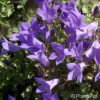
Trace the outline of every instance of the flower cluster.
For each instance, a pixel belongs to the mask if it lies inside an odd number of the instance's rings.
[[[3,37],[3,40],[0,41],[2,48],[0,55],[1,56],[10,52],[17,52],[21,50],[25,50],[29,52],[28,53],[27,58],[34,60],[35,60],[40,63],[40,64],[44,69],[50,67],[51,61],[53,59],[56,63],[56,67],[60,64],[65,62],[67,67],[68,68],[70,72],[68,73],[67,78],[68,81],[76,79],[78,83],[82,83],[83,77],[83,72],[87,66],[88,62],[92,61],[93,59],[98,66],[99,66],[97,75],[95,77],[95,81],[99,80],[100,78],[100,61],[99,57],[100,53],[100,43],[96,36],[97,31],[98,27],[98,23],[97,22],[93,22],[89,24],[85,23],[84,20],[84,15],[80,13],[81,12],[77,9],[75,0],[71,0],[70,3],[61,3],[57,5],[54,4],[55,0],[36,0],[36,1],[40,8],[36,12],[38,16],[43,21],[39,21],[36,17],[31,20],[30,24],[26,23],[27,22],[22,22],[18,34],[12,34],[9,40],[9,41]],[[41,77],[42,78],[35,78],[36,82],[40,83],[41,85],[36,89],[36,93],[41,93],[43,98],[43,100],[58,100],[58,98],[57,94],[52,94],[52,89],[58,84],[60,80],[59,77],[54,79],[48,80],[46,80]],[[63,45],[54,40],[52,42],[52,37],[53,37],[58,35],[55,29],[55,24],[54,24],[56,20],[60,23],[62,30],[66,36],[66,40]],[[65,59],[70,56],[74,61],[75,62],[67,62],[67,64]],[[46,44],[48,44],[52,49],[52,53],[48,53],[48,49]],[[12,98],[14,97],[9,96],[9,100],[16,100]],[[97,13],[97,7],[93,13]],[[15,42],[19,42],[19,44],[14,44]]]

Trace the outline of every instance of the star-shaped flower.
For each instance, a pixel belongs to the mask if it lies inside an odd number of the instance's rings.
[[[45,66],[49,66],[50,63],[47,57],[43,51],[39,50],[39,51],[33,53],[35,54],[27,56],[27,58],[33,59],[38,61]]]
[[[51,90],[59,83],[59,79],[54,79],[47,81],[41,78],[35,78],[36,81],[40,84],[42,84],[36,89],[36,93],[44,93],[51,94]],[[44,96],[45,96],[45,95],[44,94]]]
[[[49,22],[47,23],[52,23],[55,18],[57,18],[57,15],[56,14],[59,7],[59,5],[56,5],[52,8],[51,9],[47,3],[43,3],[42,7],[40,7],[42,8],[37,10],[37,14],[42,18],[42,20]]]
[[[49,58],[51,60],[55,60],[56,58],[56,65],[60,65],[58,64],[63,63],[66,55],[67,49],[66,50],[64,45],[57,44],[56,42],[52,42],[51,45],[53,49],[55,52],[50,55]]]
[[[61,14],[60,12],[61,17],[61,21],[66,25],[70,27],[80,27],[83,19],[84,19],[84,17],[79,11],[76,6],[75,0],[71,0],[71,2],[67,4],[63,3],[60,5]]]
[[[79,64],[73,63],[69,63],[68,62],[67,67],[70,71],[67,78],[68,80],[72,80],[77,79],[78,84],[79,83],[82,83],[83,75],[83,73],[82,75],[85,65],[85,63],[77,63]]]

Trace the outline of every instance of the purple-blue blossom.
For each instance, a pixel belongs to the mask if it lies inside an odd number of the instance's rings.
[[[31,35],[31,39],[33,40],[29,40],[26,44],[26,42],[21,43],[20,47],[23,49],[27,50],[32,53],[36,52],[40,50],[42,50],[44,52],[45,51],[45,47],[43,43],[33,36],[33,38]]]
[[[59,83],[59,79],[55,79],[49,80],[47,81],[41,78],[35,78],[36,82],[39,82],[37,83],[42,84],[36,89],[36,93],[47,93],[51,94],[51,90]]]
[[[72,27],[65,27],[64,29],[67,34],[69,34],[69,37],[67,38],[67,42],[69,45],[76,42],[81,39],[90,39],[95,37],[96,36],[96,32],[98,28],[98,23],[97,22],[93,22],[89,24],[85,24],[84,22],[84,26],[83,24],[80,28],[77,29]]]
[[[96,82],[100,80],[100,63],[98,66],[97,72],[98,71],[96,75],[95,76],[95,80],[94,81]]]
[[[46,93],[42,95],[43,99],[44,100],[58,100],[58,95],[56,94],[51,94],[47,93],[46,95]]]
[[[40,32],[46,41],[49,42],[51,41],[51,37],[53,36],[55,32],[54,29],[49,29],[47,25],[43,25],[40,29]]]
[[[99,79],[100,81],[100,72],[98,72],[95,77],[95,81],[96,83]]]
[[[83,59],[83,53],[84,49],[83,45],[83,41],[76,44],[72,44],[68,49],[68,53],[67,51],[68,56],[70,56],[74,58],[78,61],[82,61]]]
[[[50,63],[47,57],[43,51],[41,50],[40,50],[36,52],[32,55],[28,55],[27,58],[33,59],[39,61],[42,65],[47,66],[49,66]]]
[[[66,43],[67,41],[67,44],[71,45],[71,44],[76,42],[77,41],[76,38],[77,38],[76,33],[76,29],[72,27],[66,27],[64,28],[65,32],[70,36],[68,37]]]
[[[59,8],[59,5],[56,5],[51,8],[49,6],[47,3],[43,3],[42,7],[41,8],[37,10],[37,13],[42,19],[43,20],[49,23],[52,23],[55,18],[57,18],[57,14],[56,14]]]
[[[76,6],[76,4],[74,0],[70,0],[72,1],[68,4],[62,3],[60,6],[61,14],[60,12],[61,17],[61,21],[66,25],[70,27],[80,27],[81,24],[83,19],[84,19],[84,17],[78,10]]]
[[[76,36],[77,36],[76,40],[83,39],[90,39],[96,35],[96,32],[98,28],[98,23],[96,22],[92,22],[92,23],[85,25],[81,27],[79,28],[81,29],[77,29],[76,32]]]
[[[100,63],[99,54],[100,56],[100,44],[98,40],[97,40],[93,41],[93,42],[91,46],[85,53],[85,54],[87,58],[87,60],[92,60],[93,58],[95,62],[97,62],[95,63],[99,65]]]
[[[15,98],[10,95],[8,95],[8,100],[17,100]]]
[[[20,48],[28,51],[31,53],[28,57],[27,55],[28,58],[33,59],[38,61],[45,66],[49,66],[49,61],[46,55],[45,54],[45,47],[43,43],[42,41],[41,43],[40,39],[39,41],[36,35],[34,35],[35,30],[37,32],[39,31],[33,26],[37,25],[35,26],[39,25],[39,29],[40,29],[40,25],[37,23],[37,19],[35,18],[34,18],[31,23],[31,28],[30,26],[27,30],[27,28],[22,29],[21,27],[21,31],[20,29],[19,34],[13,35],[12,34],[11,40],[16,41],[20,41],[21,42],[19,46]],[[22,28],[24,26],[25,28],[26,25],[22,25]],[[31,30],[32,29],[34,30]]]
[[[1,40],[0,43],[2,46],[2,51],[0,52],[0,56],[1,56],[7,53],[12,52],[18,52],[20,49],[18,46],[12,43],[8,42],[8,40],[4,39],[5,40]]]
[[[50,60],[56,60],[56,65],[60,65],[58,64],[63,63],[66,56],[66,51],[68,50],[66,50],[64,45],[57,44],[56,42],[52,42],[51,45],[53,49],[55,52],[51,53],[51,55],[49,57]]]
[[[83,72],[85,67],[86,66],[84,62],[80,63],[77,63],[79,64],[73,63],[69,63],[68,62],[67,67],[70,71],[68,74],[67,80],[70,81],[71,80],[75,80],[76,79],[78,83],[82,83],[83,76]]]

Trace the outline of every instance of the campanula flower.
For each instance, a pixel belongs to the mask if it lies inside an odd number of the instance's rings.
[[[34,37],[38,38],[39,37],[39,33],[41,33],[41,28],[45,26],[44,24],[40,24],[37,19],[36,17],[31,20],[30,30],[29,28],[30,32],[31,33],[35,36]]]
[[[81,39],[90,39],[94,37],[95,37],[97,29],[98,29],[98,23],[97,22],[93,22],[89,24],[84,24],[84,25],[77,29],[72,27],[65,27],[64,29],[67,34],[69,34],[69,36],[67,40],[67,42],[69,45],[76,42]]]
[[[81,38],[86,39],[90,39],[96,35],[96,32],[98,28],[98,23],[97,22],[93,22],[84,26],[79,29],[76,30],[76,40],[83,39]]]
[[[26,42],[30,39],[31,39],[31,35],[32,37],[35,36],[33,37],[38,37],[39,33],[40,26],[41,28],[43,25],[38,23],[38,21],[36,17],[32,19],[30,25],[24,22],[21,23],[20,29],[18,33],[16,34],[12,34],[10,38],[11,41],[15,41]]]
[[[38,61],[45,66],[49,66],[49,61],[47,57],[43,51],[39,50],[39,51],[33,53],[35,54],[27,56],[27,58],[33,59]]]
[[[10,95],[8,95],[8,100],[17,100],[15,98]]]
[[[51,60],[56,60],[56,65],[60,65],[58,64],[63,63],[66,55],[66,50],[64,45],[60,45],[55,42],[52,42],[51,45],[53,49],[55,52],[50,55],[49,58]]]
[[[56,94],[51,94],[47,93],[46,95],[46,93],[42,95],[43,99],[44,100],[58,100],[58,95]]]
[[[76,42],[76,37],[77,39],[76,32],[75,28],[71,27],[67,27],[65,28],[64,29],[67,34],[69,34],[69,38],[68,36],[66,43],[67,41],[67,45],[68,43],[69,45]]]
[[[67,67],[70,71],[68,74],[68,75],[67,79],[70,80],[78,79],[77,80],[78,83],[82,83],[83,76],[82,72],[83,73],[85,65],[85,63],[81,62],[83,63],[77,63],[79,64],[73,63],[69,63],[68,62]]]
[[[100,52],[100,44],[98,40],[95,40],[92,44],[90,48],[85,52],[87,59],[88,60],[92,60],[93,58],[97,65],[98,64],[99,66],[100,62],[100,58],[99,60]]]
[[[19,41],[19,35],[23,33],[24,31],[24,34],[26,30],[27,31],[30,27],[30,25],[28,23],[24,22],[22,22],[18,33],[20,34],[13,34],[10,36],[10,40],[13,41]],[[21,40],[21,39],[20,38],[20,40]]]
[[[35,78],[36,82],[39,82],[37,83],[42,84],[36,89],[36,93],[44,93],[51,94],[51,90],[59,83],[59,79],[54,79],[47,81],[41,78]]]
[[[2,51],[0,52],[0,56],[1,56],[7,53],[12,52],[17,52],[21,49],[16,45],[14,44],[9,42],[5,39],[6,40],[1,40],[1,42],[0,42],[2,46]]]
[[[50,29],[50,31],[47,25],[43,25],[40,29],[40,32],[44,38],[47,42],[50,42],[51,38],[54,34],[55,33],[54,29]]]
[[[28,31],[30,30],[25,30],[23,31],[19,31],[19,34],[12,34],[10,40],[13,41],[18,41],[26,43],[28,43],[32,41],[32,34]],[[29,41],[28,42],[28,40],[29,40]]]
[[[82,61],[83,58],[82,57],[84,49],[83,46],[83,41],[79,43],[76,44],[78,45],[72,44],[68,50],[68,55],[75,58],[77,61]]]
[[[37,10],[37,13],[42,19],[43,20],[49,23],[52,23],[55,18],[57,18],[57,14],[56,14],[59,7],[59,5],[56,5],[52,8],[51,9],[47,3],[43,3],[42,8]]]
[[[32,40],[30,40],[26,43],[25,41],[25,43],[21,43],[20,47],[23,49],[27,50],[32,53],[36,52],[40,50],[43,50],[44,53],[45,48],[44,44],[36,38],[35,37],[31,37]]]
[[[20,43],[19,47],[23,49],[27,50],[32,53],[33,53],[41,49],[43,49],[44,45],[43,47],[44,44],[40,41],[37,39],[36,35],[33,34],[31,30],[30,32],[29,29],[28,30],[20,31],[19,30],[19,34],[13,34],[11,38],[11,40],[15,41],[19,41]],[[32,19],[34,20],[34,23],[33,21],[34,25],[32,24],[33,26],[32,27],[37,23],[35,21],[37,19]],[[35,28],[34,31],[36,31]]]
[[[48,66],[49,64],[49,60],[48,60],[46,55],[45,54],[45,47],[43,43],[39,40],[38,39],[36,35],[34,35],[33,31],[35,32],[39,32],[41,30],[38,29],[37,31],[36,27],[37,25],[39,29],[40,27],[38,23],[36,18],[34,18],[31,22],[31,27],[23,31],[19,31],[19,33],[16,37],[16,35],[12,37],[13,39],[14,41],[14,39],[21,42],[19,46],[21,48],[30,52],[31,53],[33,53],[31,55],[27,56],[28,58],[33,59],[38,61],[45,66]],[[33,30],[31,30],[32,28]]]
[[[60,12],[61,17],[61,21],[66,25],[70,27],[80,27],[81,24],[83,19],[84,19],[84,17],[78,10],[76,6],[76,4],[74,0],[70,0],[72,1],[68,4],[66,4],[62,3],[60,6],[61,14]]]

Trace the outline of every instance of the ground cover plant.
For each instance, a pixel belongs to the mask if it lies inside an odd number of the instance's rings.
[[[91,1],[71,0],[70,1],[64,0],[37,0],[29,1],[25,0],[19,1],[21,0],[15,1],[4,1],[0,1],[1,6],[0,11],[1,18],[0,25],[1,29],[0,50],[0,100],[92,100],[90,99],[96,100],[100,100],[100,92],[99,88],[100,84],[100,41],[99,19],[100,13],[98,0],[95,4]],[[85,3],[90,5],[79,6]],[[27,7],[32,6],[32,9]]]

